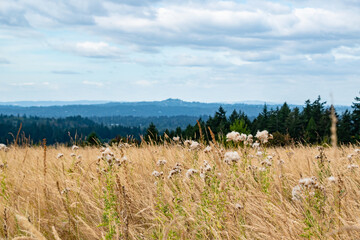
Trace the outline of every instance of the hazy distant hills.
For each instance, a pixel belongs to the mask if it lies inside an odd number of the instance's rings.
[[[45,117],[66,117],[79,115],[85,117],[125,116],[144,117],[175,116],[183,115],[190,116],[213,115],[217,109],[221,106],[230,114],[234,109],[238,111],[241,110],[250,117],[255,117],[262,111],[264,104],[256,104],[236,103],[232,104],[224,103],[212,103],[188,102],[177,99],[168,99],[163,101],[139,102],[112,102],[104,103],[100,101],[96,102],[89,101],[67,102],[22,102],[0,103],[0,114],[13,115],[21,115]],[[336,108],[338,112],[342,112],[346,109],[351,109],[347,106],[337,106]],[[281,104],[275,104],[267,104],[269,110],[281,106]],[[298,105],[290,105],[290,107],[294,107]]]

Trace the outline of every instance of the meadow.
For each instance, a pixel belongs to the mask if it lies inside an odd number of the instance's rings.
[[[62,146],[34,147],[11,146],[0,151],[0,237],[4,239],[355,239],[360,238],[360,176],[359,172],[360,150],[354,146],[326,147],[295,146],[272,148],[263,143],[254,146],[235,143],[225,146],[214,142],[208,146],[189,141],[185,143],[177,140],[158,145],[144,144],[137,146],[123,144],[119,146],[72,148]]]

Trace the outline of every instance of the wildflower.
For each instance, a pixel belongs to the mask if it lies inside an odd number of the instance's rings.
[[[211,170],[212,168],[209,163],[205,160],[204,161],[202,168],[201,166],[201,171],[204,172],[212,171]]]
[[[226,135],[227,142],[228,141],[232,141],[236,142],[240,141],[240,134],[237,132],[233,131],[231,132]]]
[[[251,145],[253,142],[253,135],[251,134],[250,133],[247,137],[246,141],[244,141],[244,144],[247,145]]]
[[[246,141],[247,139],[247,135],[243,133],[241,133],[239,139],[241,141]]]
[[[121,159],[121,164],[126,163],[131,163],[131,160],[130,162],[126,156],[123,156]]]
[[[55,158],[59,159],[63,157],[64,155],[62,153],[58,153],[57,157]]]
[[[268,158],[267,158],[261,162],[261,165],[269,166],[273,166],[272,165],[271,157],[270,159]]]
[[[184,143],[185,146],[187,146],[191,145],[192,141],[188,140],[185,140]]]
[[[186,173],[186,177],[189,178],[191,178],[194,174],[198,173],[198,170],[192,169],[188,169]]]
[[[353,154],[349,154],[347,157],[349,161],[351,161],[353,156]]]
[[[79,149],[79,147],[75,145],[72,146],[72,151],[75,151]]]
[[[102,156],[107,156],[105,155],[114,156],[114,153],[108,148],[107,148],[103,151],[102,152]]]
[[[315,185],[316,184],[316,180],[318,180],[314,177],[310,177],[312,178],[304,178],[299,180],[299,184],[306,187],[310,187]]]
[[[262,130],[264,131],[259,132],[261,131],[257,131],[257,133],[255,137],[259,139],[262,143],[267,143],[269,138],[269,134],[267,130]]]
[[[66,188],[62,190],[61,193],[62,194],[66,194],[71,190],[68,188]]]
[[[180,141],[180,137],[178,135],[177,137],[173,137],[173,141],[178,142]]]
[[[337,179],[333,176],[331,176],[327,178],[328,181],[332,183],[335,183]]]
[[[173,177],[172,176],[176,174],[181,173],[182,169],[181,170],[182,165],[180,163],[176,163],[174,167],[169,173],[168,177],[169,179]]]
[[[196,141],[192,141],[191,146],[190,144],[190,149],[193,150],[198,149],[200,146],[201,145],[197,142]]]
[[[293,201],[300,200],[301,200],[302,191],[302,187],[299,185],[295,185],[297,186],[293,187],[292,192],[292,199]]]
[[[75,153],[71,153],[70,156],[71,157],[75,157],[77,155]]]
[[[283,165],[285,163],[283,159],[280,159],[278,164],[281,165]]]
[[[241,204],[237,203],[234,205],[235,209],[239,210],[243,209],[243,206]]]
[[[247,170],[254,171],[258,168],[257,167],[252,165],[248,165],[247,168]]]
[[[211,151],[212,150],[211,146],[207,146],[204,150],[204,153],[207,153]]]
[[[153,171],[152,174],[152,176],[157,177],[161,177],[163,174],[163,172]]]
[[[0,152],[1,150],[7,152],[9,149],[6,145],[1,143],[0,146]]]
[[[351,170],[352,169],[358,168],[360,167],[356,164],[350,164],[346,167]]]
[[[168,162],[164,159],[161,160],[161,159],[157,161],[157,166],[161,166],[166,164]]]
[[[266,168],[264,167],[260,167],[259,170],[261,172],[265,172],[266,170]]]
[[[356,149],[354,150],[356,154],[360,154],[360,149]]]
[[[78,155],[76,158],[79,160],[82,159],[82,155]]]
[[[256,148],[256,149],[260,147],[260,144],[257,140],[256,142],[252,144],[252,148]]]
[[[228,164],[229,166],[231,163],[235,163],[239,161],[240,161],[240,157],[239,154],[235,151],[233,152],[229,152],[225,153],[224,158],[224,162]]]
[[[263,154],[263,152],[259,151],[255,154],[258,156],[262,156]]]

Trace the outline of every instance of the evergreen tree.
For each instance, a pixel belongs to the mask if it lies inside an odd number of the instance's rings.
[[[146,141],[150,141],[151,140],[157,142],[158,140],[158,135],[159,133],[156,127],[152,121],[149,125],[149,126],[146,131],[145,138]]]
[[[352,105],[351,107],[353,108],[352,117],[353,129],[353,133],[352,133],[359,142],[360,138],[360,97],[356,96],[354,100],[355,100]]]
[[[351,143],[353,139],[352,138],[352,128],[351,115],[349,111],[347,109],[343,114],[341,118],[339,119],[337,129],[338,141],[341,143]]]

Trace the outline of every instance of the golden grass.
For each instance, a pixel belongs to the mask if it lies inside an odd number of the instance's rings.
[[[72,149],[64,147],[47,147],[45,162],[43,147],[11,147],[8,152],[0,152],[0,161],[5,165],[0,170],[0,219],[1,223],[0,238],[13,239],[194,239],[360,239],[360,173],[358,168],[348,169],[349,164],[359,164],[360,154],[355,154],[353,147],[325,148],[322,158],[314,158],[320,152],[314,147],[275,148],[263,149],[261,156],[256,156],[256,150],[239,148],[226,150],[213,148],[210,153],[205,153],[201,150],[189,151],[186,147],[170,145],[133,147],[121,149],[111,148],[117,158],[126,156],[129,162],[111,166],[103,159],[97,160],[101,154],[98,148],[81,148],[75,152],[83,158],[70,157]],[[299,179],[316,176],[318,183],[324,187],[311,192],[304,190],[301,200],[292,200],[292,188],[299,184]],[[192,168],[200,171],[205,159],[213,169],[206,173],[205,179],[196,174],[191,178],[186,178],[185,174],[188,169]],[[242,160],[231,167],[223,162],[224,152],[237,150]],[[182,172],[168,179],[169,172],[178,163],[182,163]],[[260,162],[270,155],[273,156],[272,164],[263,169]],[[165,172],[163,177],[157,178],[151,175],[154,170]],[[167,159],[165,166],[156,166],[158,159]],[[331,182],[326,179],[331,176],[336,177],[336,182]],[[57,159],[58,153],[63,153],[64,157]],[[350,162],[347,156],[353,154]],[[285,164],[279,164],[281,158]]]

